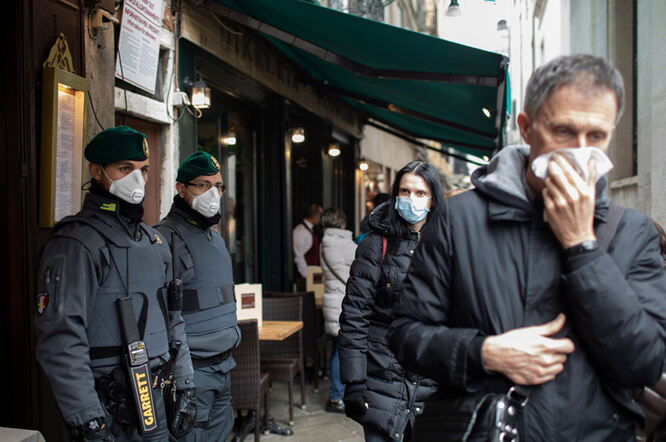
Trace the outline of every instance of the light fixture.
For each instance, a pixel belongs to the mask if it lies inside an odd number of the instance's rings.
[[[303,128],[301,127],[293,129],[291,137],[293,143],[301,143],[305,141],[305,133]]]
[[[209,108],[211,104],[210,89],[205,82],[201,79],[193,82],[187,77],[184,81],[184,85],[189,89],[191,94],[190,101],[191,105],[195,108],[200,110]]]
[[[340,155],[341,154],[341,150],[340,149],[339,144],[335,143],[331,143],[329,146],[328,154],[332,157],[336,157]]]
[[[222,139],[222,143],[231,146],[235,145],[237,141],[235,132],[233,131],[229,131]]]
[[[361,171],[365,171],[368,170],[369,166],[367,161],[363,160],[362,159],[359,163],[359,168]]]
[[[462,11],[458,2],[458,0],[451,0],[446,12],[446,16],[451,17],[461,16]]]
[[[508,25],[506,20],[504,19],[502,19],[497,22],[497,31],[500,32],[504,31],[508,31]]]
[[[484,107],[482,109],[483,114],[488,118],[491,118],[491,114],[492,115],[490,110]]]

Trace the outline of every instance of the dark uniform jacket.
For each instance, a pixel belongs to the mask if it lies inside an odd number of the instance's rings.
[[[89,192],[85,198],[82,210],[76,217],[66,219],[58,224],[42,249],[39,271],[36,324],[36,357],[50,381],[60,410],[67,425],[77,427],[97,416],[106,416],[95,388],[95,378],[106,375],[124,363],[121,355],[123,342],[116,302],[118,298],[130,296],[134,302],[135,314],[150,360],[150,367],[155,368],[165,364],[170,359],[169,342],[175,340],[183,342],[174,370],[177,388],[192,388],[193,371],[185,335],[184,323],[179,311],[167,312],[167,286],[171,273],[170,267],[171,257],[167,244],[154,229],[142,222],[135,223],[119,214],[120,203],[115,199]]]
[[[576,350],[569,355],[563,371],[554,380],[534,388],[524,412],[525,428],[520,440],[539,441],[625,441],[634,439],[634,421],[643,418],[631,398],[631,389],[655,383],[663,369],[666,320],[666,280],[655,229],[648,218],[634,210],[626,210],[607,253],[600,250],[583,254],[567,262],[562,256],[562,249],[543,217],[543,208],[539,199],[530,200],[524,176],[529,147],[506,147],[486,166],[476,171],[471,179],[477,188],[449,199],[445,207],[428,224],[395,308],[390,341],[399,361],[406,366],[439,381],[441,389],[450,394],[505,393],[512,384],[505,376],[484,371],[481,355],[482,337],[550,321],[562,312],[566,314],[566,326],[555,336],[571,338]],[[602,192],[605,182],[602,178],[597,187],[595,225],[605,222],[610,201]]]
[[[413,415],[421,413],[424,400],[436,390],[434,382],[405,371],[388,348],[387,333],[392,317],[391,312],[394,304],[400,293],[400,289],[419,239],[419,234],[411,230],[403,236],[389,230],[385,217],[391,207],[386,202],[372,212],[369,219],[373,232],[363,239],[357,250],[355,260],[352,264],[345,297],[343,301],[339,335],[341,379],[348,387],[344,398],[348,414],[362,424],[378,429],[396,440],[400,440],[407,423],[413,420]],[[382,265],[383,235],[388,235],[387,250]],[[367,401],[368,411],[355,413],[351,410],[364,410]]]

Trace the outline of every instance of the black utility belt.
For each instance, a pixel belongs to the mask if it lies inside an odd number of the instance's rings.
[[[231,351],[229,350],[214,356],[207,358],[192,358],[192,363],[194,369],[202,368],[212,366],[222,362],[228,359],[231,355]]]

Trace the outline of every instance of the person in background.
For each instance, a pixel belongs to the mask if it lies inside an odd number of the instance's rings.
[[[330,370],[331,376],[331,383],[328,401],[326,405],[326,412],[344,412],[344,404],[342,400],[344,388],[340,380],[340,368],[338,346],[339,318],[342,309],[341,305],[345,294],[345,290],[351,264],[352,264],[357,246],[352,239],[352,231],[346,230],[346,215],[341,209],[332,208],[324,210],[321,219],[324,234],[320,249],[321,265],[324,276],[325,290],[323,296],[323,309],[325,331],[331,338]]]
[[[234,423],[230,382],[230,370],[236,366],[230,351],[239,344],[241,338],[237,320],[231,257],[221,236],[214,228],[220,221],[220,200],[225,190],[218,161],[207,152],[197,151],[187,157],[179,167],[176,179],[176,193],[169,214],[155,226],[173,248],[176,257],[175,274],[183,283],[182,313],[194,370],[194,378],[198,389],[197,402],[197,418],[193,430],[181,441],[224,441],[230,433]]]
[[[302,279],[307,277],[307,267],[319,265],[319,245],[320,239],[316,231],[319,224],[322,211],[322,207],[316,204],[310,204],[306,210],[305,217],[293,230],[292,238],[295,266],[296,264],[297,279]]]
[[[377,193],[370,204],[372,206],[369,211],[363,219],[360,224],[360,234],[355,242],[359,243],[371,230],[368,220],[371,212],[384,202],[390,200],[390,195],[387,193]]]
[[[423,401],[437,390],[434,382],[404,370],[388,347],[387,334],[392,317],[392,308],[400,293],[401,286],[421,237],[421,230],[442,206],[444,199],[438,172],[428,163],[416,161],[409,163],[398,172],[393,186],[390,200],[377,207],[368,217],[372,231],[359,245],[352,265],[340,316],[339,346],[342,382],[346,385],[344,400],[347,415],[363,425],[366,441],[394,441],[409,440],[414,417],[423,411]]]
[[[196,413],[196,395],[192,365],[179,306],[172,307],[178,299],[169,284],[171,280],[171,256],[165,237],[142,221],[145,186],[149,169],[149,148],[145,135],[124,125],[100,131],[87,145],[84,152],[91,178],[91,184],[80,212],[59,222],[44,245],[40,257],[36,317],[36,357],[50,381],[59,408],[73,440],[92,441],[167,441],[171,435],[183,435],[191,429]],[[125,340],[121,321],[137,328],[141,341],[135,341],[136,357],[141,357],[141,348],[146,350],[151,379],[130,383],[125,352],[128,344]],[[160,385],[173,373],[177,389],[175,425],[168,429],[166,412]],[[141,435],[133,393],[134,388],[140,388],[143,396],[148,396],[148,388],[152,388],[152,401],[142,399],[143,424],[151,431]],[[119,315],[118,301],[126,302],[130,297],[135,317]],[[177,358],[173,361],[170,351],[170,343],[181,343]]]

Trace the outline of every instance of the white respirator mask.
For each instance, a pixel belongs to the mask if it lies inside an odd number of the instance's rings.
[[[217,187],[213,186],[205,192],[200,195],[194,196],[191,207],[196,211],[205,217],[208,218],[212,217],[218,214],[220,203],[220,195]]]
[[[109,189],[110,193],[131,204],[141,204],[145,195],[145,180],[144,180],[140,169],[136,169],[127,175],[117,180],[112,180],[103,168],[102,169],[106,177],[111,181],[111,185]]]

